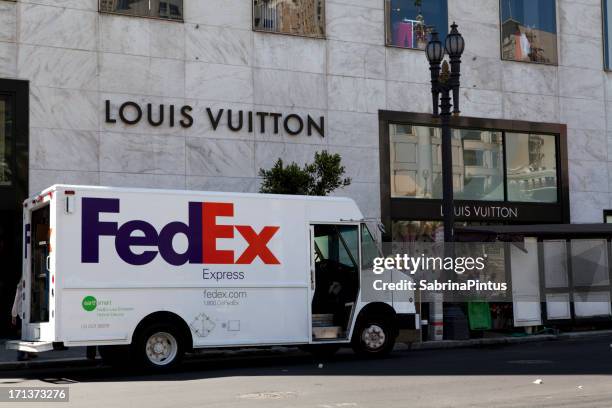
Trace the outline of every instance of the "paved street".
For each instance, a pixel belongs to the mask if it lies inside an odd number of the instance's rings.
[[[250,407],[438,407],[612,407],[612,338],[587,339],[500,346],[487,348],[395,352],[387,359],[374,361],[360,360],[347,351],[329,361],[321,361],[302,354],[262,355],[239,359],[230,358],[189,361],[178,371],[171,374],[148,376],[136,373],[121,373],[105,367],[0,373],[0,386],[29,386],[69,385],[71,402],[62,406],[89,407]],[[542,385],[532,384],[537,379],[542,379]]]

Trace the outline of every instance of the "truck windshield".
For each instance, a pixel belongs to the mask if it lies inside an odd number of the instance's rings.
[[[373,267],[373,263],[375,258],[380,256],[380,251],[377,243],[370,232],[366,224],[361,224],[361,238],[362,260],[362,269],[368,269]]]

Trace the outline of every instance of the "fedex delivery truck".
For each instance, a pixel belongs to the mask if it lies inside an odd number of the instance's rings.
[[[361,273],[378,254],[376,244],[356,204],[348,198],[315,197],[55,185],[24,201],[23,224],[24,231],[22,340],[8,343],[9,348],[33,352],[47,351],[59,344],[66,346],[97,346],[102,358],[111,362],[129,359],[153,369],[165,369],[177,364],[185,352],[200,348],[288,345],[304,346],[314,351],[332,351],[343,345],[350,345],[360,353],[379,356],[391,350],[400,329],[415,329],[419,323],[412,295],[381,294],[381,299],[362,299]]]

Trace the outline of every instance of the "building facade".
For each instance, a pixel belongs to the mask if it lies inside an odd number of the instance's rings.
[[[20,201],[54,183],[254,192],[259,189],[258,169],[271,167],[278,157],[301,164],[311,161],[316,151],[327,150],[341,155],[352,185],[335,193],[354,198],[367,218],[383,219],[395,236],[433,230],[423,223],[440,221],[440,193],[439,123],[432,115],[429,66],[422,50],[432,26],[444,35],[455,20],[467,43],[462,65],[461,118],[453,118],[456,213],[460,222],[522,223],[545,222],[601,222],[605,210],[612,208],[612,74],[607,71],[607,1],[593,0],[501,0],[299,0],[156,0],[152,1],[60,0],[0,0],[0,189],[2,257],[9,260],[0,276],[0,299],[9,299],[19,276],[20,230]]]

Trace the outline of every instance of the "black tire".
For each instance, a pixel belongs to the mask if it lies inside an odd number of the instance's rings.
[[[397,331],[394,326],[389,320],[382,317],[378,317],[372,316],[361,319],[356,326],[351,343],[353,350],[359,355],[367,357],[380,357],[388,355],[393,349],[397,335]]]
[[[130,358],[130,346],[128,345],[123,346],[117,345],[111,346],[99,346],[98,351],[102,359],[103,363],[118,368],[125,367],[129,366]]]
[[[180,330],[174,325],[170,323],[154,323],[138,331],[135,335],[132,344],[132,351],[135,361],[139,366],[152,371],[167,371],[179,365],[185,352],[185,340],[182,335]]]
[[[312,344],[308,345],[299,346],[299,349],[305,352],[307,352],[317,357],[324,358],[329,358],[336,354],[342,346],[339,344]]]

